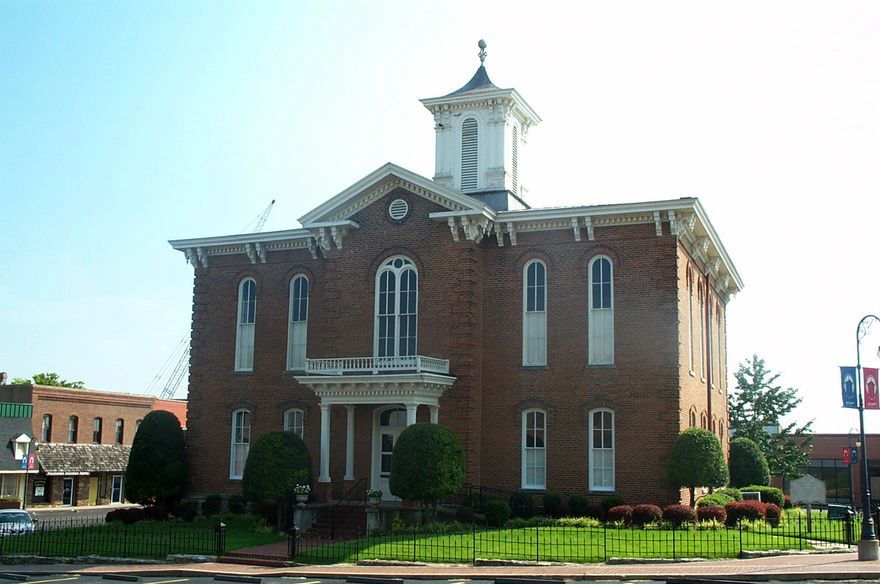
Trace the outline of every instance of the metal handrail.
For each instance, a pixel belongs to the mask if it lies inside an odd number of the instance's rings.
[[[363,373],[376,374],[393,371],[409,371],[445,374],[449,374],[449,360],[419,355],[412,355],[408,356],[372,357],[354,357],[311,359],[306,359],[306,372],[311,374],[326,375],[343,375],[347,373]]]

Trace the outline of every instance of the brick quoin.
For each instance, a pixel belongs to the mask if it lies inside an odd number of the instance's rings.
[[[396,255],[407,255],[418,268],[418,354],[448,359],[455,382],[440,398],[439,422],[456,432],[467,455],[468,483],[515,492],[521,488],[521,445],[522,411],[537,406],[547,412],[547,492],[590,494],[596,500],[615,494],[630,502],[672,503],[682,500],[682,492],[666,482],[666,465],[675,438],[690,425],[690,412],[705,416],[727,448],[726,380],[725,299],[717,291],[717,283],[663,220],[659,236],[654,222],[595,227],[593,239],[573,237],[571,228],[518,233],[516,245],[499,246],[496,237],[454,241],[448,225],[428,216],[449,209],[399,187],[352,215],[359,227],[346,234],[343,248],[332,247],[313,256],[307,248],[270,251],[264,261],[251,262],[245,253],[211,255],[209,265],[195,267],[187,433],[191,495],[240,493],[240,480],[229,480],[232,411],[241,407],[251,411],[251,443],[265,432],[282,430],[284,410],[295,407],[304,411],[304,439],[312,456],[314,476],[318,475],[321,411],[315,394],[285,370],[290,280],[301,273],[309,278],[308,358],[373,356],[376,272],[383,260]],[[614,268],[614,365],[588,365],[587,272],[590,259],[599,254],[610,257]],[[523,265],[536,257],[547,266],[547,366],[522,366]],[[615,492],[589,493],[589,411],[604,406],[615,411]],[[254,278],[257,289],[254,364],[252,372],[234,372],[238,288],[244,277]],[[373,412],[379,406],[360,404],[355,409],[354,475],[370,481],[373,458]],[[330,470],[338,496],[345,469],[346,408],[331,407]],[[693,326],[695,351],[699,351],[699,319],[706,317],[696,299],[698,283],[712,315],[704,328],[704,363],[715,362],[711,381],[689,367],[688,322]],[[400,223],[388,217],[388,205],[395,199],[405,199],[411,211]],[[693,271],[693,312],[688,320],[687,271]],[[428,407],[418,409],[418,421],[429,421]]]

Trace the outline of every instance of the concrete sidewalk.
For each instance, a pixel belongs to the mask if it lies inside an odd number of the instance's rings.
[[[609,580],[636,580],[665,579],[669,577],[696,578],[723,578],[750,581],[785,580],[880,580],[880,561],[858,562],[856,552],[828,554],[801,554],[739,560],[717,560],[647,564],[562,564],[535,566],[484,566],[428,564],[424,565],[366,566],[360,565],[301,566],[276,568],[220,563],[125,565],[37,565],[4,567],[2,571],[29,573],[68,573],[91,574],[120,573],[144,576],[200,576],[224,574],[256,577],[265,576],[297,576],[322,578],[344,578],[348,576],[365,576],[413,579],[433,579],[556,578]]]

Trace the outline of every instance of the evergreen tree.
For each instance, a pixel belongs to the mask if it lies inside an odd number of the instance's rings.
[[[737,488],[753,485],[770,486],[771,476],[767,461],[759,446],[752,440],[746,437],[735,437],[730,443],[729,465],[730,471],[730,485]]]
[[[737,389],[729,395],[729,424],[731,432],[737,437],[747,437],[759,446],[767,461],[771,474],[783,478],[800,476],[803,468],[807,466],[813,437],[811,433],[812,420],[804,425],[793,422],[783,425],[781,420],[792,412],[802,401],[796,388],[784,388],[776,382],[781,375],[767,369],[763,360],[754,354],[752,359],[740,364],[736,373]]]
[[[177,417],[168,411],[155,410],[145,416],[134,437],[125,476],[126,498],[131,501],[146,505],[159,505],[166,511],[171,510],[174,503],[183,496],[186,481],[185,444],[184,435]]]
[[[302,439],[293,432],[283,432],[277,431],[263,434],[250,446],[242,478],[242,492],[248,499],[260,503],[270,503],[275,505],[277,513],[276,518],[277,527],[282,528],[286,522],[287,506],[295,500],[295,487],[300,484],[311,485],[311,459],[307,448]]]

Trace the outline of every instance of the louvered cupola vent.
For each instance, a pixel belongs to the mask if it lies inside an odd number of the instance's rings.
[[[475,190],[478,185],[477,177],[478,161],[478,128],[476,118],[469,118],[463,122],[462,127],[461,168],[461,191]]]
[[[408,210],[408,204],[405,200],[401,199],[395,199],[389,206],[388,212],[390,217],[395,221],[399,221],[406,217]]]

